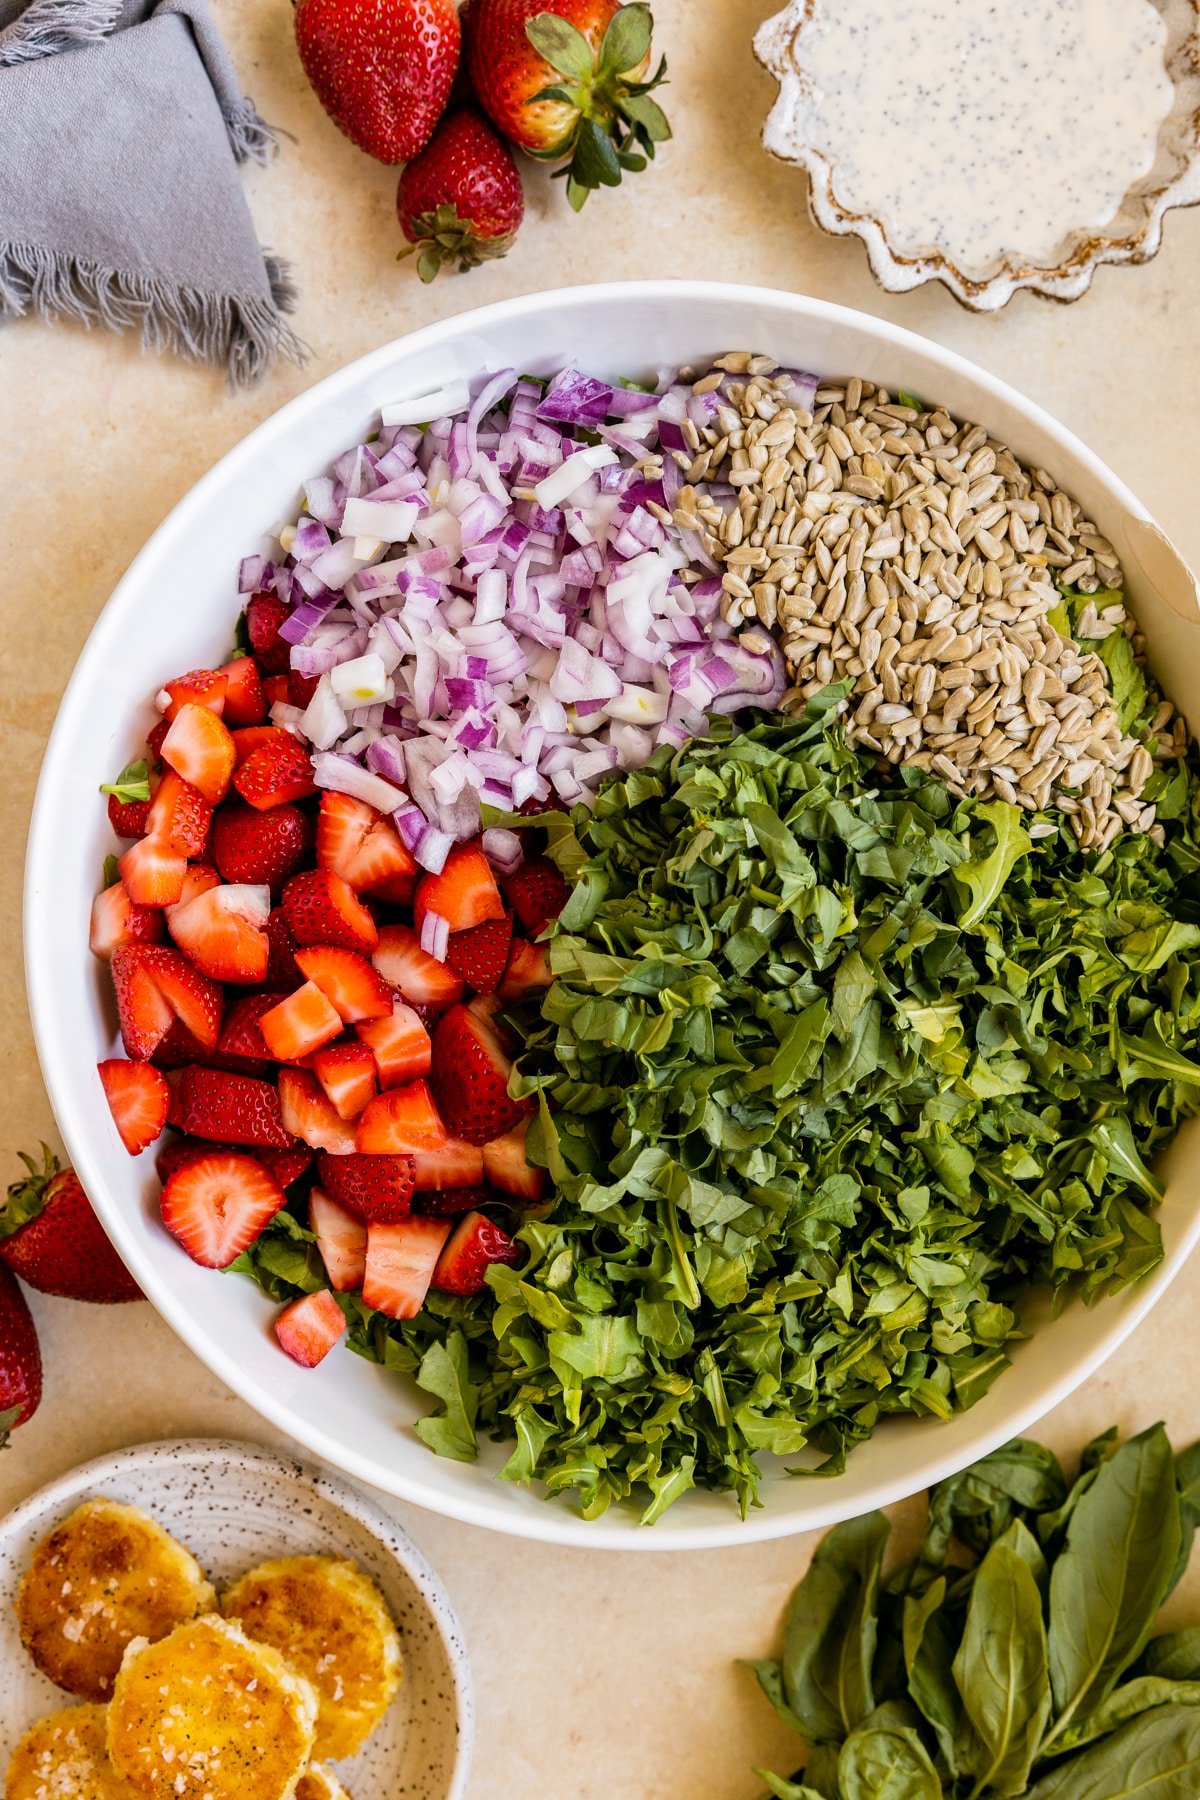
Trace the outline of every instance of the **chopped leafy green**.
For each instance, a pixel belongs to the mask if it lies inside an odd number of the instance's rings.
[[[143,758],[126,766],[113,783],[101,784],[99,792],[113,797],[120,803],[147,802],[151,797],[147,761]]]

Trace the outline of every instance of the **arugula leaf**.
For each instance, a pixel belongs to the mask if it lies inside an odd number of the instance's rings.
[[[839,1742],[873,1710],[872,1668],[877,1636],[876,1600],[881,1563],[890,1528],[883,1514],[873,1513],[834,1528],[822,1542],[788,1609],[782,1670],[785,1696],[793,1715],[801,1721],[805,1736],[813,1743]]]
[[[143,758],[127,765],[113,783],[101,784],[99,792],[114,797],[119,803],[127,803],[148,801],[151,797],[147,761]]]
[[[1018,808],[998,801],[977,806],[974,815],[992,825],[995,842],[992,851],[980,860],[962,864],[954,870],[954,881],[971,895],[971,902],[957,920],[961,929],[971,929],[990,911],[1002,892],[1016,864],[1033,849],[1033,841],[1020,823],[1021,814]]]
[[[438,1453],[459,1461],[474,1461],[478,1454],[475,1426],[477,1403],[476,1392],[469,1379],[467,1343],[461,1331],[452,1331],[444,1342],[432,1343],[422,1359],[416,1374],[417,1385],[441,1399],[441,1412],[417,1421],[414,1428],[423,1441]]]

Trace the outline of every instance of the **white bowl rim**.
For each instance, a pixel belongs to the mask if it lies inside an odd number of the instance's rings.
[[[91,631],[60,702],[38,780],[26,849],[23,917],[26,983],[35,1043],[47,1091],[71,1160],[108,1234],[157,1311],[210,1370],[260,1415],[303,1448],[366,1485],[444,1516],[516,1537],[592,1549],[648,1552],[731,1548],[827,1528],[849,1516],[835,1494],[801,1514],[766,1510],[708,1525],[674,1528],[669,1515],[648,1531],[603,1518],[589,1522],[555,1505],[507,1510],[489,1497],[432,1495],[420,1477],[389,1468],[295,1416],[265,1385],[251,1381],[215,1339],[176,1316],[169,1284],[155,1272],[122,1208],[111,1201],[87,1137],[73,1127],[70,1086],[62,1072],[69,1067],[70,1040],[53,1008],[40,1002],[40,972],[62,952],[32,903],[39,866],[50,868],[60,850],[47,797],[67,770],[67,719],[92,657],[119,653],[118,605],[164,539],[184,532],[231,471],[253,460],[260,445],[292,420],[378,368],[383,373],[400,345],[410,354],[433,350],[443,340],[543,311],[639,301],[670,307],[682,299],[775,308],[849,329],[936,361],[1002,407],[1011,407],[1075,458],[1129,516],[1154,527],[1153,514],[1082,440],[1023,393],[964,356],[886,319],[826,300],[761,287],[680,278],[584,285],[536,292],[443,318],[348,363],[294,397],[233,446],[175,505],[121,577]],[[1088,1351],[1023,1405],[1015,1405],[1000,1424],[981,1432],[968,1459],[953,1450],[929,1459],[922,1478],[927,1487],[1020,1435],[1080,1387],[1132,1333],[1178,1275],[1200,1238],[1200,1210],[1197,1204],[1171,1255],[1141,1281]],[[910,1475],[876,1480],[856,1512],[893,1504],[917,1491]]]
[[[0,1553],[29,1526],[35,1526],[47,1513],[76,1499],[83,1489],[101,1491],[132,1468],[153,1469],[156,1463],[202,1465],[213,1461],[251,1475],[264,1469],[308,1483],[325,1499],[367,1530],[410,1577],[425,1603],[444,1650],[453,1683],[457,1741],[447,1800],[466,1800],[474,1747],[475,1711],[473,1682],[464,1635],[446,1588],[428,1560],[400,1523],[359,1489],[303,1459],[248,1440],[194,1437],[136,1443],[72,1467],[22,1500],[0,1519]]]

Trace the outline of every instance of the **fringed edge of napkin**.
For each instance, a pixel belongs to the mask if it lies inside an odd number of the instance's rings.
[[[34,0],[0,35],[0,68],[56,54],[69,46],[99,42],[110,34],[121,11],[122,0]]]
[[[52,253],[41,246],[0,241],[0,318],[16,318],[35,310],[43,318],[61,317],[114,330],[139,329],[143,349],[169,349],[195,361],[225,366],[232,388],[255,383],[282,358],[301,366],[308,350],[281,315],[294,309],[298,296],[285,261],[264,253],[271,299],[216,294],[115,270],[81,258]]]

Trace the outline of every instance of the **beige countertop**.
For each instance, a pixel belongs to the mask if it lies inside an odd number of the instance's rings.
[[[256,391],[230,398],[220,378],[103,334],[27,321],[0,328],[0,605],[3,609],[3,805],[9,853],[1,865],[0,1177],[17,1173],[16,1152],[54,1133],[26,1021],[18,928],[22,845],[44,742],[75,659],[112,586],[150,532],[211,463],[282,402],[345,361],[440,315],[540,287],[614,278],[703,275],[803,291],[877,312],[967,354],[1028,392],[1081,434],[1149,505],[1194,565],[1200,562],[1196,492],[1200,214],[1170,216],[1162,254],[1143,270],[1102,270],[1089,296],[1066,308],[1020,296],[999,318],[972,318],[937,287],[895,299],[878,292],[858,242],[823,239],[806,221],[803,178],[766,160],[756,138],[774,89],[750,54],[751,31],[772,7],[764,0],[655,0],[659,40],[672,61],[667,103],[678,134],[655,168],[573,217],[543,171],[528,170],[529,217],[509,259],[423,289],[410,265],[395,265],[394,175],[339,138],[304,85],[292,48],[288,0],[213,0],[243,79],[265,115],[295,134],[275,167],[246,176],[262,241],[292,261],[302,297],[295,325],[313,350],[306,370],[281,369]],[[733,1658],[769,1649],[786,1595],[813,1546],[808,1539],[693,1556],[591,1554],[506,1540],[399,1505],[394,1509],[440,1570],[460,1611],[472,1653],[480,1713],[473,1797],[494,1800],[545,1794],[580,1800],[750,1800],[759,1790],[750,1763],[792,1767],[791,1742]],[[147,1306],[96,1310],[34,1297],[48,1374],[42,1411],[0,1461],[0,1510],[78,1461],[130,1441],[196,1432],[272,1439],[273,1434],[203,1368]],[[1131,1343],[1044,1430],[1065,1451],[1113,1421],[1132,1429],[1163,1415],[1180,1442],[1200,1436],[1200,1394],[1190,1358],[1200,1353],[1200,1270],[1193,1265]]]

